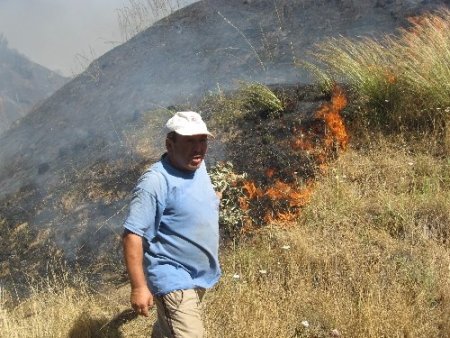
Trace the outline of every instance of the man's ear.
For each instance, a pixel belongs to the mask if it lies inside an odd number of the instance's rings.
[[[166,146],[167,151],[170,152],[173,148],[173,140],[169,139],[171,138],[166,138],[165,144]]]

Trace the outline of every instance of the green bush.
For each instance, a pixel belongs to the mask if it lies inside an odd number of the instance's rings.
[[[226,162],[220,162],[210,169],[209,172],[214,189],[221,195],[221,205],[219,217],[219,224],[225,232],[228,238],[235,238],[239,233],[248,217],[248,210],[244,210],[240,205],[239,200],[247,198],[244,192],[243,185],[241,184],[247,177],[246,173],[240,174],[235,173],[232,163],[228,161]]]

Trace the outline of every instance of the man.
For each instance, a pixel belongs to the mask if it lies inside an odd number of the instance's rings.
[[[168,337],[172,338],[191,337],[203,337],[204,333],[201,309],[201,302],[206,288],[212,287],[218,280],[221,274],[218,259],[218,218],[219,200],[213,188],[205,167],[204,160],[207,149],[207,138],[212,135],[198,113],[192,112],[177,112],[167,123],[166,152],[139,180],[133,194],[128,216],[124,224],[123,246],[126,265],[131,284],[131,303],[135,311],[141,315],[148,316],[149,310],[155,302],[157,309],[157,320],[153,328],[152,337]]]

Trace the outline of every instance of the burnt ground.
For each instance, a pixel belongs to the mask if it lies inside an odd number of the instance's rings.
[[[42,195],[36,187],[26,186],[15,194],[11,195],[0,204],[2,241],[0,243],[0,284],[15,285],[15,289],[25,289],[29,286],[27,281],[44,277],[63,268],[81,268],[93,282],[108,281],[107,274],[116,272],[121,263],[121,250],[120,245],[121,225],[129,200],[129,193],[137,179],[148,163],[144,161],[128,169],[127,162],[117,161],[112,163],[99,163],[78,174],[68,173],[65,182],[47,195]]]
[[[37,187],[27,186],[2,201],[0,205],[0,230],[2,237],[0,244],[0,283],[13,286],[17,289],[26,288],[27,280],[45,276],[61,267],[84,270],[94,284],[123,282],[125,278],[120,241],[122,223],[126,214],[130,193],[139,176],[155,158],[144,158],[126,151],[113,161],[98,163],[81,171],[67,171],[63,182],[55,189],[43,195]],[[270,167],[277,171],[272,180],[277,178],[287,182],[310,179],[317,173],[317,164],[307,151],[294,151],[290,145],[300,127],[315,131],[317,142],[321,142],[324,126],[323,121],[314,117],[314,112],[331,98],[312,86],[289,85],[272,88],[284,102],[285,108],[277,117],[269,117],[266,111],[255,111],[248,117],[236,122],[232,128],[219,133],[210,148],[210,157],[216,160],[231,160],[238,172],[247,172],[250,178],[263,186],[269,184],[265,171]]]
[[[249,115],[234,123],[238,127],[226,136],[226,157],[232,160],[237,171],[247,173],[250,179],[263,183],[267,179],[265,172],[269,167],[275,171],[271,181],[278,178],[285,181],[306,180],[314,176],[316,172],[317,162],[304,151],[300,152],[292,147],[291,143],[298,135],[300,129],[305,129],[315,133],[313,143],[320,143],[323,137],[325,127],[323,120],[315,118],[314,114],[322,104],[329,101],[331,96],[322,92],[317,88],[311,85],[289,85],[285,86],[272,86],[271,88],[281,100],[285,108],[273,117],[266,110],[254,111]]]

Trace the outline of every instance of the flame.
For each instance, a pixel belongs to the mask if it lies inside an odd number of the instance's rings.
[[[315,147],[311,140],[309,139],[304,138],[303,135],[301,137],[294,139],[291,143],[291,148],[295,150],[303,150],[309,152],[313,151]]]
[[[271,200],[283,199],[282,198],[286,197],[289,192],[291,188],[289,185],[278,180],[277,180],[273,186],[268,188],[264,194],[264,195],[268,196]]]
[[[294,220],[298,215],[294,213],[288,211],[284,213],[279,213],[277,216],[278,219],[285,222],[290,222]]]
[[[335,86],[332,93],[331,102],[323,104],[316,113],[315,116],[324,120],[326,125],[325,137],[324,142],[326,150],[331,150],[335,145],[344,151],[348,145],[349,137],[342,118],[340,114],[347,104],[347,99],[341,87]]]
[[[347,106],[347,99],[343,90],[339,87],[335,86],[332,93],[331,101],[320,106],[318,110],[315,114],[315,118],[325,121],[325,131],[321,141],[317,142],[315,140],[320,137],[321,132],[318,128],[313,126],[310,131],[306,132],[302,129],[299,130],[300,135],[292,140],[291,145],[292,149],[298,151],[300,150],[305,151],[315,157],[316,162],[320,165],[326,162],[328,153],[336,148],[343,150],[345,150],[349,141],[349,137],[343,120],[340,112]],[[297,128],[293,128],[294,133],[298,132]],[[322,143],[322,148],[316,143]]]
[[[339,113],[346,107],[348,102],[343,90],[338,86],[335,86],[333,90],[331,102],[331,106],[333,111],[337,113]]]
[[[263,188],[258,186],[254,181],[248,180],[241,183],[245,194],[238,199],[240,208],[248,213],[243,219],[241,231],[245,233],[253,230],[256,225],[254,220],[261,220],[267,224],[276,221],[291,223],[296,219],[305,205],[310,201],[314,189],[314,181],[307,181],[304,186],[299,186],[295,180],[290,178],[295,178],[297,173],[293,171],[291,176],[274,179],[277,172],[275,168],[270,167],[265,170],[265,177],[273,181]],[[343,151],[348,147],[349,137],[341,113],[347,104],[347,98],[343,90],[335,85],[330,102],[322,104],[313,116],[318,120],[323,122],[315,123],[307,130],[302,126],[292,127],[293,138],[290,143],[291,147],[294,151],[305,151],[314,161],[320,173],[325,173],[328,168],[328,160],[339,150]]]
[[[302,207],[306,205],[309,201],[313,192],[312,185],[308,185],[308,186],[300,190],[293,191],[289,193],[289,203],[291,207]]]
[[[245,192],[246,192],[249,199],[253,199],[259,197],[260,197],[263,195],[262,191],[258,188],[256,186],[254,182],[252,181],[248,180],[244,182],[243,188]]]
[[[272,178],[276,172],[277,171],[273,168],[268,168],[267,170],[266,168],[265,175],[268,178]]]
[[[250,207],[249,200],[249,199],[245,197],[242,196],[238,198],[238,202],[240,207],[243,211],[245,211],[249,210],[249,205]]]
[[[288,202],[290,207],[298,207],[303,206],[306,204],[310,197],[312,190],[308,187],[304,189],[299,189],[292,185],[290,185],[279,180],[277,180],[274,185],[270,187],[265,191],[264,195],[269,197],[272,201],[279,200],[284,200]]]

